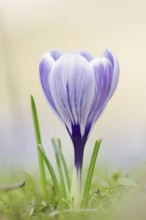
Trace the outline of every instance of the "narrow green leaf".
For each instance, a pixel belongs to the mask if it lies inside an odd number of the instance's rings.
[[[101,143],[101,139],[99,140],[97,140],[95,144],[91,159],[88,171],[86,180],[85,185],[83,197],[83,205],[86,206],[87,206],[89,193],[91,185],[93,174],[94,170],[97,157],[99,150],[100,145]]]
[[[60,139],[58,139],[58,142],[60,151],[60,155],[62,163],[64,170],[65,177],[67,185],[68,191],[69,193],[70,190],[71,184],[69,176],[69,174],[66,163],[62,150],[61,143]]]
[[[52,141],[55,153],[56,159],[58,170],[60,177],[62,189],[64,197],[67,198],[69,195],[69,179],[68,172],[65,160],[62,153],[61,147],[61,143],[59,139],[52,139]]]
[[[64,207],[64,202],[62,197],[61,192],[56,176],[53,168],[50,162],[47,157],[45,152],[42,146],[40,145],[38,145],[38,149],[43,158],[44,162],[45,162],[46,166],[47,167],[51,177],[54,184],[55,189],[58,197],[58,201],[61,206]]]
[[[57,190],[58,192],[59,188],[59,187],[57,179],[53,168],[50,162],[47,157],[45,152],[42,146],[40,145],[38,145],[38,147],[40,154],[41,154],[46,165],[46,167],[47,167],[53,182],[55,187]]]
[[[40,131],[38,117],[36,108],[35,101],[33,97],[34,96],[29,97],[31,98],[31,105],[33,120],[35,132],[36,140],[37,147],[39,145],[42,145],[42,143]],[[40,155],[40,151],[38,151],[39,166],[40,170],[40,175],[42,188],[44,195],[44,197],[46,200],[48,195],[47,190],[47,183],[45,171],[43,159],[41,153]]]
[[[60,139],[57,139],[58,145],[58,153],[60,157],[61,164],[63,171],[64,175],[64,179],[68,194],[69,195],[70,188],[71,184],[68,171],[67,165],[62,151],[61,143]]]
[[[67,194],[65,186],[63,174],[61,164],[59,153],[58,148],[58,146],[56,145],[54,140],[52,140],[55,153],[56,161],[59,174],[60,177],[61,189],[62,194],[65,199],[67,198]]]

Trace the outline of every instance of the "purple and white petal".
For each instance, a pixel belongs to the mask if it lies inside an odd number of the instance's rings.
[[[81,133],[83,134],[87,118],[94,93],[94,77],[92,69],[87,62],[83,57],[76,53],[71,53],[61,57],[53,66],[50,73],[50,87],[51,93],[57,109],[62,118],[69,130],[72,135],[71,126],[75,124],[79,124],[81,129]]]
[[[108,96],[110,90],[112,74],[113,69],[110,63],[104,58],[96,58],[89,64],[93,67],[95,79],[95,88],[94,99],[93,99],[90,111],[88,118],[88,122],[93,125],[97,119],[104,106]]]
[[[82,56],[89,62],[93,59],[95,58],[88,52],[84,50],[80,50],[78,53]]]
[[[55,62],[53,58],[50,53],[45,53],[47,54],[44,54],[40,62],[39,68],[41,84],[46,97],[52,107],[59,116],[59,114],[57,110],[53,99],[52,100],[52,96],[50,90],[50,86],[49,81],[51,68]]]
[[[54,60],[55,62],[57,60],[63,55],[61,51],[57,50],[52,50],[51,49],[50,54]]]
[[[59,116],[66,126],[74,145],[75,155],[75,165],[77,169],[81,169],[82,165],[84,147],[88,138],[90,132],[95,123],[105,108],[108,102],[112,96],[117,86],[119,77],[119,65],[117,60],[113,54],[110,50],[105,50],[101,58],[95,58],[86,51],[73,51],[67,54],[63,55],[59,50],[53,50],[48,53],[44,55],[40,63],[40,77],[42,86],[45,94],[50,104]]]
[[[120,72],[119,68],[119,64],[116,58],[111,51],[107,49],[107,51],[106,49],[103,53],[103,57],[107,58],[109,61],[113,66],[113,75],[111,85],[110,91],[108,97],[111,98],[114,92],[117,87],[118,82],[119,78],[119,70]]]

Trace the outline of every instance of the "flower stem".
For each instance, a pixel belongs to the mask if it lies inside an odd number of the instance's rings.
[[[77,170],[78,169],[74,168],[72,180],[70,195],[70,197],[73,208],[78,209],[80,208],[81,200],[81,176]]]
[[[35,101],[32,95],[31,97],[31,106],[33,119],[35,132],[36,140],[37,147],[38,146],[42,146],[42,142],[41,137],[38,118],[35,102]],[[47,194],[48,196],[47,189],[47,184],[45,170],[43,158],[39,149],[37,149],[38,151],[39,166],[40,172],[40,176],[42,188],[45,200],[47,200]]]

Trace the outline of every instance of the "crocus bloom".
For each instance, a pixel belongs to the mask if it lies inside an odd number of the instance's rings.
[[[105,108],[105,107],[112,96],[117,86],[119,75],[119,66],[117,60],[111,51],[107,49],[102,54],[101,58],[94,57],[85,51],[74,51],[63,55],[60,51],[53,50],[48,53],[44,54],[41,60],[40,65],[40,76],[41,82],[43,89],[48,101],[56,113],[65,125],[70,136],[74,146],[75,158],[75,166],[77,171],[81,171],[82,167],[83,156],[84,148],[90,132],[93,126]]]

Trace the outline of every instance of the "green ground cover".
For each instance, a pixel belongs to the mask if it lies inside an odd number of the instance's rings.
[[[0,220],[20,220],[31,219],[35,220],[39,219],[43,220],[44,219],[84,219],[84,220],[88,219],[92,220],[97,219],[119,220],[126,219],[142,220],[146,219],[146,213],[145,209],[146,199],[145,193],[146,195],[145,184],[146,178],[144,178],[144,172],[135,171],[135,173],[132,178],[127,175],[123,175],[117,171],[112,172],[105,168],[102,167],[95,170],[94,176],[89,197],[88,206],[86,209],[81,207],[80,209],[64,208],[60,207],[57,198],[53,183],[51,179],[47,179],[47,184],[48,196],[46,202],[43,196],[42,189],[40,185],[40,179],[23,172],[16,172],[15,174],[8,178],[8,176],[1,177],[0,185]]]

